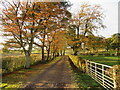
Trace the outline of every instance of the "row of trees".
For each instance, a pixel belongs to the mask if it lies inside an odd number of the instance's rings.
[[[42,51],[41,50],[42,56],[42,61],[45,61],[45,51],[47,51],[47,56],[46,60],[49,60],[50,56],[54,57],[58,55],[64,55],[65,53],[65,49],[69,46],[73,49],[74,53],[76,56],[78,51],[84,49],[80,46],[84,43],[88,50],[94,49],[92,50],[94,50],[98,48],[102,48],[104,44],[99,44],[105,42],[105,39],[102,37],[96,37],[93,33],[93,32],[99,30],[97,29],[105,28],[105,26],[102,21],[104,17],[101,7],[97,5],[93,5],[85,4],[81,5],[80,10],[78,14],[74,16],[68,11],[68,8],[72,5],[68,2],[29,2],[31,1],[23,2],[17,1],[11,2],[7,2],[7,0],[4,4],[3,14],[1,18],[2,22],[2,24],[4,27],[4,37],[5,37],[9,38],[5,41],[4,45],[9,48],[14,48],[14,49],[18,48],[23,51],[26,57],[26,68],[30,68],[30,56],[34,47],[40,47]],[[104,48],[106,47],[107,49],[107,42],[104,46]],[[109,41],[107,38],[106,42]]]
[[[5,37],[9,38],[4,42],[7,42],[3,44],[6,46],[8,46],[8,48],[18,48],[22,49],[26,57],[26,68],[29,68],[30,66],[30,56],[34,45],[41,47],[42,51],[42,61],[45,61],[45,56],[44,52],[46,49],[47,53],[47,60],[48,60],[50,56],[50,52],[53,56],[53,57],[60,52],[61,52],[66,49],[65,36],[65,30],[68,23],[68,21],[71,16],[71,13],[66,9],[71,6],[70,5],[68,2],[32,2],[28,0],[29,1],[24,2],[16,1],[10,2],[6,1],[3,5],[5,5],[3,10],[2,12],[3,14],[1,18],[2,18],[2,24],[4,27],[4,37]]]
[[[110,50],[116,50],[116,54],[117,56],[120,55],[119,52],[120,54],[119,49],[120,51],[120,33],[115,33],[117,34],[113,34],[111,37],[107,38],[104,38],[106,37],[100,36],[88,35],[84,41],[85,43],[84,44],[84,48],[80,47],[79,50],[80,52],[82,50],[87,51],[91,53],[98,52],[100,50],[102,50],[103,52],[103,50],[107,52]]]
[[[115,33],[117,34],[113,34],[110,38],[106,38],[105,41],[106,41],[105,46],[105,48],[108,52],[108,50],[112,49],[116,50],[116,54],[117,56],[120,55],[120,50],[119,52],[120,48],[120,33]]]

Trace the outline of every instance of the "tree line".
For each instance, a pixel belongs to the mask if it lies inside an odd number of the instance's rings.
[[[32,2],[28,0],[29,1],[24,2],[16,1],[11,2],[5,1],[3,5],[4,5],[4,10],[3,8],[2,13],[1,20],[4,27],[3,33],[4,32],[3,36],[7,38],[7,40],[5,40],[4,46],[15,49],[17,48],[22,49],[26,57],[26,66],[24,67],[29,68],[30,66],[30,57],[34,46],[42,48],[41,49],[42,57],[42,61],[48,61],[52,55],[53,58],[60,55],[64,55],[65,53],[66,48],[69,46],[73,49],[74,53],[74,55],[77,55],[78,50],[82,49],[81,47],[82,43],[84,43],[90,47],[94,49],[95,47],[99,47],[99,45],[94,46],[93,44],[102,42],[101,38],[97,37],[93,34],[93,32],[99,30],[97,29],[105,28],[105,24],[104,26],[103,23],[104,16],[102,12],[102,8],[98,5],[94,5],[86,4],[81,5],[79,12],[77,15],[73,16],[68,9],[72,5],[69,1],[59,2]],[[45,58],[45,51],[47,51],[47,58]]]
[[[29,1],[23,2],[17,1],[9,2],[7,1],[3,3],[5,5],[3,10],[2,11],[3,14],[2,19],[2,24],[4,27],[4,36],[9,37],[8,40],[4,41],[6,42],[5,45],[9,47],[20,48],[23,50],[26,57],[26,68],[29,68],[30,66],[30,56],[32,51],[33,45],[37,45],[37,46],[41,47],[42,51],[42,61],[46,60],[45,59],[45,57],[44,52],[46,47],[47,55],[47,61],[49,58],[50,51],[53,55],[53,57],[60,51],[64,50],[63,45],[67,44],[62,42],[66,40],[64,40],[65,27],[68,22],[68,20],[71,16],[71,15],[67,9],[70,5],[69,6],[68,2],[33,2]],[[62,40],[60,40],[61,38],[62,36]],[[36,41],[37,39],[37,43]]]

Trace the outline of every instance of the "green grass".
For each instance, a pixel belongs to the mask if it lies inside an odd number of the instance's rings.
[[[94,89],[99,88],[99,90],[104,90],[102,86],[93,79],[88,75],[85,73],[84,73],[80,70],[78,69],[80,68],[76,68],[77,66],[75,61],[78,59],[77,56],[69,55],[69,58],[72,60],[70,62],[71,68],[73,72],[74,73],[75,73],[74,77],[75,81],[78,85],[78,87],[84,89],[82,90],[90,88],[89,90],[96,90]],[[76,67],[75,68],[75,66],[76,66]]]
[[[107,54],[105,53],[110,54],[116,54],[116,51],[114,50],[111,50],[103,52],[98,52],[98,54]],[[119,52],[120,52],[120,51],[119,50]]]
[[[116,56],[81,56],[80,54],[80,58],[81,57],[84,59],[91,60],[98,63],[109,65],[111,66],[116,65],[120,65],[120,58]]]
[[[92,88],[90,89],[95,88],[101,88],[101,90],[104,90],[102,86],[96,82],[96,81],[86,74],[84,73],[77,73],[79,72],[75,73],[75,80],[77,83],[79,87],[86,88]]]

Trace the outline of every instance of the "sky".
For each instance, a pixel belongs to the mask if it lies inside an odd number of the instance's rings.
[[[68,0],[73,4],[70,10],[70,12],[76,14],[74,13],[78,13],[80,6],[82,3],[86,3],[86,2],[90,4],[94,4],[101,5],[102,9],[103,7],[103,12],[105,16],[105,18],[103,21],[105,26],[106,25],[107,28],[99,30],[98,31],[98,32],[94,34],[99,35],[101,35],[107,38],[116,33],[118,33],[118,3],[120,0]],[[1,32],[0,34],[0,43],[3,42],[4,37],[1,36]],[[0,31],[2,27],[3,26],[0,26]],[[13,1],[11,0],[6,0],[9,1]],[[1,10],[0,8],[0,12],[1,14]],[[0,7],[1,9],[1,4]],[[0,46],[1,48],[1,44]]]
[[[99,35],[101,35],[107,38],[114,34],[114,33],[118,33],[118,3],[120,0],[69,0],[73,5],[70,11],[73,13],[78,13],[80,6],[82,3],[86,3],[86,2],[90,4],[91,4],[95,5],[93,4],[101,5],[102,9],[103,7],[103,12],[105,16],[104,21],[103,19],[104,26],[105,24],[107,28],[99,30],[98,31],[98,32],[94,34]]]

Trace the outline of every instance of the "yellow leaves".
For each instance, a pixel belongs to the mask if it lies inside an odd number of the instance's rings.
[[[92,6],[90,5],[86,3],[82,5],[79,7],[84,8]]]
[[[41,17],[41,13],[38,13],[34,12],[34,13],[38,19],[38,17]]]
[[[31,35],[35,35],[37,33],[33,33],[38,30],[39,36],[41,41],[50,42],[48,41],[53,41],[52,44],[54,44],[56,48],[61,48],[65,46],[63,45],[67,45],[66,44],[65,40],[66,42],[65,34],[66,32],[62,30],[60,30],[62,26],[62,29],[63,27],[63,25],[61,23],[61,21],[65,15],[65,13],[67,11],[62,8],[60,8],[61,3],[55,2],[29,2],[27,5],[27,2],[22,2],[24,3],[20,3],[20,7],[18,9],[19,9],[17,13],[16,12],[17,9],[12,8],[9,8],[8,11],[4,10],[2,11],[6,13],[5,14],[9,16],[9,18],[8,19],[6,15],[6,22],[9,22],[10,24],[6,26],[4,26],[6,31],[10,32],[14,32],[16,34],[20,35],[22,32],[23,37],[23,41],[25,39],[26,41],[26,37],[31,37]],[[31,34],[31,29],[34,32],[32,33]],[[43,38],[45,34],[45,38],[43,41]],[[50,36],[49,34],[50,32]],[[17,6],[17,3],[16,4]]]
[[[81,17],[86,15],[86,13],[82,12],[80,13],[79,14],[80,18]]]
[[[30,25],[28,26],[24,26],[24,29],[30,29],[35,28],[33,29],[38,28],[38,26],[34,26]]]
[[[14,10],[13,6],[12,8],[9,8],[8,11],[13,11]]]
[[[91,19],[97,19],[97,17],[93,16],[92,15]]]
[[[28,11],[27,15],[28,13],[28,15],[31,14],[29,15],[34,14],[36,13],[33,11]]]
[[[6,9],[2,9],[3,14],[4,13],[7,13],[7,10]]]
[[[24,26],[24,29],[28,29],[30,27],[28,26]]]

